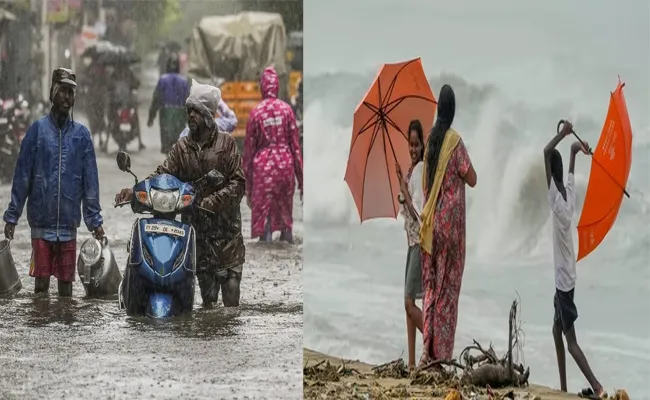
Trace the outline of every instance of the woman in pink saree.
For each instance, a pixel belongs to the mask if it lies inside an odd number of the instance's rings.
[[[299,142],[299,134],[294,113],[291,106],[278,98],[279,86],[279,79],[273,67],[268,67],[263,71],[260,81],[260,87],[263,99],[251,112],[247,125],[244,145],[243,164],[246,180],[246,195],[248,204],[252,211],[251,238],[259,237],[261,241],[271,241],[272,232],[281,231],[280,241],[293,242],[292,229],[292,219],[293,199],[296,180],[302,197],[303,189],[303,169],[302,158]]]
[[[419,364],[424,365],[432,361],[452,359],[457,321],[458,305],[464,268],[466,232],[465,225],[465,186],[475,187],[477,176],[460,135],[451,127],[455,114],[455,96],[452,88],[446,84],[441,89],[438,104],[437,118],[429,136],[424,157],[423,186],[426,200],[422,215],[422,223],[420,231],[423,289],[423,354]]]

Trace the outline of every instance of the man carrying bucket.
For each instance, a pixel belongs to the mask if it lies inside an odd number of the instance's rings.
[[[58,292],[60,296],[71,297],[76,259],[76,231],[81,221],[82,201],[84,222],[97,239],[104,237],[103,220],[100,213],[98,172],[94,148],[89,130],[83,125],[73,120],[71,111],[75,101],[76,76],[70,69],[59,68],[53,71],[50,93],[51,112],[33,123],[27,131],[22,143],[14,173],[10,204],[4,214],[5,227],[4,232],[7,239],[12,241],[17,223],[27,201],[27,218],[31,228],[32,252],[30,275],[35,278],[35,293],[48,294],[51,275],[58,279]]]

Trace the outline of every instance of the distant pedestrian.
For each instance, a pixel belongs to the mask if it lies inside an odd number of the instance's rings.
[[[147,124],[149,127],[153,126],[154,120],[159,110],[160,112],[160,118],[159,123],[160,127],[161,147],[161,152],[167,154],[178,139],[179,133],[186,127],[187,117],[185,102],[189,94],[190,86],[188,80],[180,74],[180,69],[178,55],[174,53],[167,57],[167,73],[161,76],[154,91]]]
[[[303,193],[303,164],[299,141],[299,132],[292,106],[278,98],[279,86],[278,76],[273,67],[268,67],[263,71],[260,83],[263,99],[251,112],[247,125],[244,146],[243,163],[246,179],[246,192],[247,202],[252,211],[252,238],[259,237],[261,241],[271,241],[272,232],[281,231],[280,240],[293,242],[292,229],[293,196],[297,179],[301,197]]]

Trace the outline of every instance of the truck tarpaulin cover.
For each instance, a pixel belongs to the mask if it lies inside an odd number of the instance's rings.
[[[277,73],[281,75],[287,74],[286,59],[287,38],[283,21],[281,15],[276,13],[254,12],[244,12],[239,14],[220,16],[212,16],[203,18],[193,31],[189,48],[189,75],[198,78],[209,78],[218,77],[230,81],[257,81],[262,70],[269,65],[274,65]]]

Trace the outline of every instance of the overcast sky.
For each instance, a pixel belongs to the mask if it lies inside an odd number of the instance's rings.
[[[456,63],[462,65],[472,58],[475,63],[501,61],[517,62],[523,58],[543,55],[580,53],[586,51],[601,55],[604,59],[625,61],[648,69],[650,45],[650,10],[648,0],[555,0],[537,1],[501,0],[436,1],[426,0],[304,0],[305,50],[305,68],[310,74],[341,69],[342,64],[358,70],[374,69],[375,64],[387,61],[387,52],[395,60],[421,55],[425,64],[432,64],[438,59],[449,59],[449,67]]]

